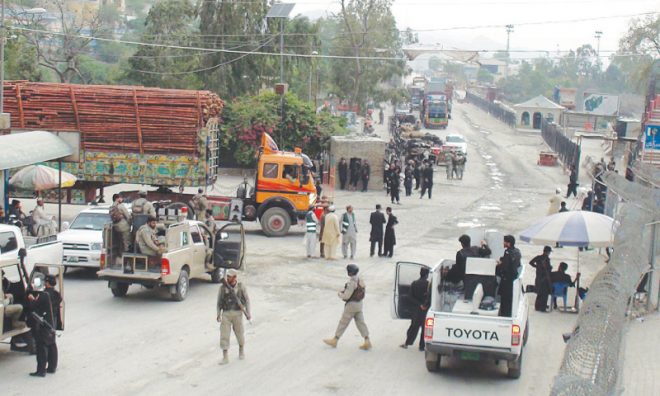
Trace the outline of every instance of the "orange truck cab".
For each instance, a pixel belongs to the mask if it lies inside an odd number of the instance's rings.
[[[208,196],[208,200],[216,220],[241,221],[260,221],[261,227],[267,236],[281,236],[286,235],[291,225],[297,223],[299,219],[304,219],[306,213],[315,204],[317,197],[312,169],[313,165],[310,159],[298,149],[294,152],[288,152],[279,150],[270,136],[264,133],[258,158],[254,188],[246,182],[239,187],[235,197],[226,197]]]

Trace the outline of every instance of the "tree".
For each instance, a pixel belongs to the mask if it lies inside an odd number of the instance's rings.
[[[19,36],[13,39],[7,41],[4,63],[5,71],[5,78],[9,80],[17,80],[40,81],[44,78],[43,73],[38,64],[37,57],[37,53],[34,47],[30,45],[23,36]]]
[[[302,101],[291,93],[287,93],[284,98],[284,117],[280,112],[280,96],[270,92],[254,96],[241,96],[227,103],[222,114],[222,146],[228,148],[227,152],[232,153],[238,163],[245,166],[254,164],[260,137],[262,133],[270,133],[277,142],[280,149],[291,150],[295,147],[301,147],[306,154],[314,157],[325,145],[330,136],[344,134],[344,118],[334,117],[325,111],[317,115],[311,103]]]
[[[237,50],[249,52],[260,52],[275,51],[278,43],[279,24],[275,21],[266,21],[265,15],[270,7],[266,0],[243,1],[200,0],[197,12],[200,23],[199,27],[204,46],[224,50]],[[202,68],[209,69],[198,73],[206,87],[219,93],[224,97],[233,97],[248,93],[256,93],[262,86],[264,82],[273,83],[273,79],[279,75],[279,58],[219,51],[205,55],[201,61]]]
[[[62,34],[53,35],[46,33],[25,31],[21,31],[21,35],[32,45],[36,52],[38,64],[54,73],[59,81],[63,83],[78,82],[87,83],[80,70],[80,59],[90,48],[93,41],[91,37],[95,36],[100,27],[100,19],[98,15],[77,15],[69,13],[65,8],[65,0],[48,0],[41,5],[55,10],[55,14]],[[16,18],[21,25],[29,26],[38,30],[46,30],[45,18],[41,15],[18,13]]]
[[[479,68],[479,70],[477,76],[477,81],[482,82],[491,83],[495,80],[493,74],[484,68]]]
[[[405,62],[388,60],[367,60],[361,58],[368,57],[402,57],[402,41],[397,29],[395,19],[391,12],[391,0],[340,0],[340,12],[333,16],[332,20],[336,25],[338,33],[334,42],[333,55],[351,58],[347,59],[336,59],[333,63],[332,81],[335,88],[350,104],[358,104],[364,106],[369,99],[378,100],[385,99],[387,95],[380,85],[388,81],[394,76],[401,76],[405,70]]]
[[[639,54],[650,55],[656,57],[660,56],[660,14],[648,15],[644,18],[634,19],[631,22],[627,33],[620,41],[620,50]]]
[[[429,69],[435,71],[439,71],[443,70],[443,63],[441,59],[439,57],[435,56],[431,56],[429,59],[428,64]]]
[[[126,76],[130,81],[147,86],[156,86],[164,88],[185,88],[190,89],[201,88],[201,84],[195,71],[200,68],[200,58],[205,54],[198,54],[192,50],[145,45],[140,47],[129,59],[130,68]],[[155,4],[150,10],[145,20],[145,28],[142,35],[142,41],[146,43],[166,44],[176,46],[192,46],[197,44],[197,30],[192,26],[196,13],[195,8],[186,0],[164,0]]]

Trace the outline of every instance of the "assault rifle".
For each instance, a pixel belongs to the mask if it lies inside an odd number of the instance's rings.
[[[226,287],[229,291],[229,292],[237,302],[238,305],[241,311],[245,316],[249,323],[252,324],[250,315],[248,313],[244,305],[238,296],[234,288],[230,286],[227,282],[225,278],[222,278],[222,285]]]

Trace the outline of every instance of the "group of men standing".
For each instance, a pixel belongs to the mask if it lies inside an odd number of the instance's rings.
[[[337,172],[339,176],[340,186],[341,190],[345,190],[358,191],[358,184],[361,180],[362,185],[360,190],[363,192],[367,192],[369,180],[370,179],[371,169],[370,165],[366,159],[355,158],[351,158],[350,163],[342,157],[337,166]]]
[[[447,180],[457,179],[458,180],[462,180],[465,168],[466,158],[462,151],[452,150],[445,154],[445,160],[446,172]]]

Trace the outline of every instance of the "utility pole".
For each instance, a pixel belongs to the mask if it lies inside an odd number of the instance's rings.
[[[0,69],[0,119],[4,114],[4,57],[6,37],[5,22],[5,0],[2,0],[1,3],[0,30],[1,28],[0,37],[0,62],[2,62]]]
[[[506,27],[507,36],[506,53],[506,63],[505,78],[508,77],[509,71],[509,67],[510,55],[509,50],[510,52],[510,35],[514,30],[514,25],[510,24],[508,24],[504,27]]]
[[[597,40],[597,48],[596,53],[597,51],[597,56],[599,59],[600,51],[600,40],[603,33],[602,31],[595,31],[595,37]]]

